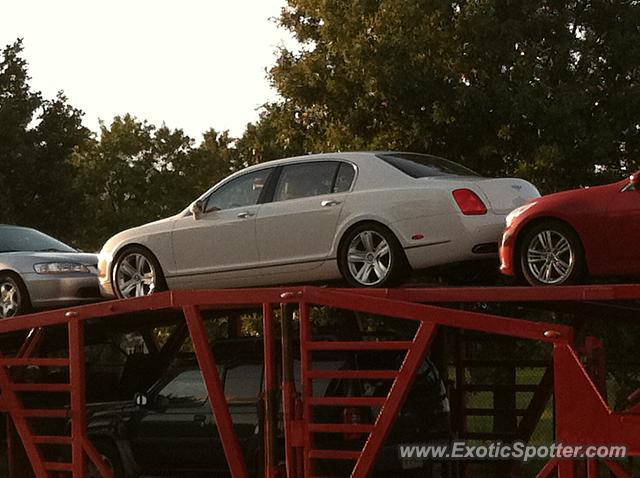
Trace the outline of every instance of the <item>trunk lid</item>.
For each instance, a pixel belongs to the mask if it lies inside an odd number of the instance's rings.
[[[475,183],[484,195],[488,202],[487,206],[497,214],[506,214],[528,202],[533,199],[540,197],[538,190],[530,183],[522,179],[506,178],[478,178]]]

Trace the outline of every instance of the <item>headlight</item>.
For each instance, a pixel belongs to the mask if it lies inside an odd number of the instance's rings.
[[[89,273],[90,271],[87,266],[78,263],[66,262],[54,262],[52,263],[43,263],[35,264],[34,267],[35,272],[39,274],[49,274],[72,273]]]
[[[525,212],[536,204],[536,202],[531,202],[517,208],[507,215],[506,220],[506,228],[510,228],[514,220]]]

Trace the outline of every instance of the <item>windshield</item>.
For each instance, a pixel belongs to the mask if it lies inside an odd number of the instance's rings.
[[[56,252],[76,252],[76,250],[65,244],[43,233],[33,229],[21,227],[9,226],[2,226],[0,229],[0,253],[7,252],[43,252],[47,251]]]
[[[382,154],[376,155],[381,159],[408,175],[414,178],[419,178],[441,176],[480,176],[479,174],[463,166],[440,157],[430,155],[413,153],[395,153],[391,154]]]

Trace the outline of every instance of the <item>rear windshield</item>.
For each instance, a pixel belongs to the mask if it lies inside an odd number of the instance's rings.
[[[418,178],[442,176],[480,176],[479,174],[463,166],[440,157],[422,154],[412,153],[395,153],[391,154],[382,154],[376,155],[381,159],[406,174],[414,178]]]
[[[77,252],[73,248],[45,234],[33,229],[21,227],[8,226],[0,227],[0,253],[5,252],[14,252],[18,251],[23,252],[47,251],[56,252]]]

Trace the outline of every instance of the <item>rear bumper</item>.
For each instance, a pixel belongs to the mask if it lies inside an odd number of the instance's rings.
[[[76,274],[42,274],[31,273],[22,275],[28,291],[32,306],[37,309],[44,309],[55,308],[94,302],[102,300],[99,290],[97,275],[80,273]]]
[[[458,262],[496,258],[498,254],[496,245],[500,242],[505,222],[505,215],[489,214],[481,216],[459,216],[459,220],[446,225],[446,234],[441,234],[433,241],[429,241],[428,237],[421,241],[409,245],[404,248],[407,259],[411,267],[416,270]]]

